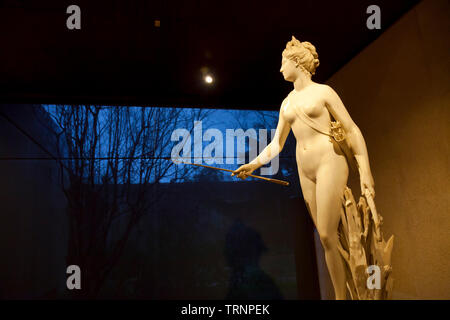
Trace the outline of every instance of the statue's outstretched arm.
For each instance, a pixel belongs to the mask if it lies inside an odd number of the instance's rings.
[[[272,140],[263,150],[257,157],[247,164],[243,165],[237,169],[232,173],[232,176],[236,175],[240,178],[244,179],[255,170],[259,168],[265,164],[269,162],[280,153],[283,148],[291,128],[290,124],[285,120],[282,114],[281,107],[277,126],[276,131]]]

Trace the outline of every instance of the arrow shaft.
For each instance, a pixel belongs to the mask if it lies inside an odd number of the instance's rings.
[[[281,180],[270,178],[260,176],[251,174],[248,175],[248,176],[263,180],[270,182],[275,183],[286,186],[289,186],[289,182]],[[227,169],[223,168],[220,168],[206,165],[191,163],[187,163],[196,166],[208,168],[216,170],[218,170],[230,172],[234,172],[234,170]]]

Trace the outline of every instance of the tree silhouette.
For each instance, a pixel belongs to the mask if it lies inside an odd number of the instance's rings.
[[[68,265],[74,264],[80,266],[82,273],[83,289],[73,293],[76,297],[87,298],[97,297],[104,283],[122,255],[128,239],[144,214],[152,211],[162,196],[158,186],[163,179],[173,182],[181,181],[191,174],[193,169],[191,166],[177,166],[166,158],[170,157],[171,133],[178,128],[185,128],[191,131],[195,120],[200,120],[207,115],[208,111],[196,109],[159,108],[153,107],[62,106],[48,106],[47,110],[57,127],[49,128],[57,138],[57,149],[61,173],[61,186],[67,200],[67,209],[69,224],[69,240],[67,260]]]

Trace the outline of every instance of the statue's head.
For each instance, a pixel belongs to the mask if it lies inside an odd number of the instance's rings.
[[[310,77],[314,74],[316,69],[319,65],[318,55],[314,46],[309,42],[305,41],[301,42],[292,35],[292,40],[288,42],[285,48],[282,53],[282,65],[280,70],[283,74],[284,78],[288,81],[295,81],[298,73],[298,69],[306,75]]]

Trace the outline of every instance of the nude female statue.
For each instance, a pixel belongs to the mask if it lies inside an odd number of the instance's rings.
[[[286,81],[293,82],[294,88],[283,101],[279,113],[279,120],[274,137],[264,150],[251,162],[240,167],[231,174],[244,179],[255,170],[272,160],[283,148],[291,128],[296,139],[296,158],[299,177],[304,199],[318,233],[325,252],[326,263],[334,288],[336,299],[346,299],[346,284],[344,264],[337,247],[338,241],[338,228],[341,214],[344,189],[347,183],[349,168],[348,162],[342,147],[338,143],[335,135],[329,134],[319,128],[325,128],[330,132],[332,125],[332,118],[338,122],[345,133],[347,145],[358,166],[362,194],[370,193],[374,197],[374,183],[370,168],[366,145],[360,130],[352,120],[341,100],[335,91],[329,86],[312,81],[311,78],[319,64],[318,55],[314,46],[308,42],[301,42],[293,37],[282,54],[282,62],[280,71]]]

